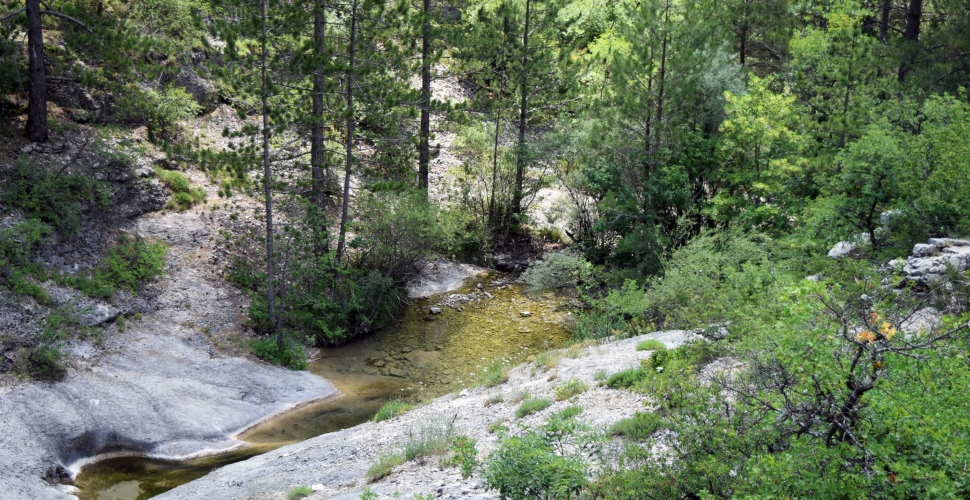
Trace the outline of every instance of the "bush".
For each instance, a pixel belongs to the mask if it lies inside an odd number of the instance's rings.
[[[483,472],[485,487],[499,491],[501,498],[513,500],[575,498],[587,484],[588,463],[582,455],[568,452],[563,444],[568,443],[581,450],[588,448],[588,443],[579,442],[575,424],[565,420],[548,423],[540,432],[529,432],[522,436],[504,436],[497,448],[487,459]]]
[[[23,210],[29,218],[49,225],[63,236],[73,236],[81,229],[81,215],[88,209],[107,207],[110,201],[109,193],[101,184],[88,175],[51,170],[45,170],[24,158],[19,158],[12,172],[8,174],[3,200],[12,206]],[[37,226],[33,225],[29,228],[33,231]]]
[[[162,136],[170,136],[175,133],[179,121],[190,119],[198,115],[202,108],[183,88],[172,85],[168,85],[159,90],[147,87],[141,87],[134,85],[128,85],[117,101],[117,107],[120,111],[120,118],[125,121],[147,124],[150,139],[154,140]]]
[[[284,345],[281,349],[276,338],[253,339],[251,345],[253,353],[259,358],[270,362],[274,364],[287,367],[293,370],[304,370],[308,368],[308,363],[306,359],[306,354],[301,344],[289,341],[284,341]]]
[[[582,393],[588,390],[588,386],[579,379],[572,379],[563,384],[555,387],[555,395],[557,401],[562,401]]]
[[[158,242],[148,243],[139,236],[132,237],[122,234],[118,239],[117,244],[108,250],[95,274],[95,280],[114,287],[126,289],[134,293],[140,284],[163,274],[167,249],[164,244]]]
[[[379,192],[360,196],[356,201],[361,210],[352,229],[356,235],[349,245],[353,250],[350,254],[356,268],[377,273],[389,279],[394,288],[403,287],[423,270],[429,254],[449,239],[437,222],[437,209],[425,200],[420,193]]]
[[[544,410],[553,404],[550,400],[543,398],[530,398],[523,401],[517,409],[515,413],[518,419]]]
[[[436,456],[441,455],[447,452],[452,443],[455,436],[452,425],[429,424],[420,428],[416,433],[412,431],[409,440],[405,445],[404,454],[404,460],[409,461],[419,459],[430,456]]]
[[[578,253],[571,250],[562,251],[549,253],[540,261],[533,264],[523,273],[522,278],[530,292],[537,293],[549,290],[557,290],[574,289],[588,281],[592,274],[592,265]]]
[[[461,469],[462,477],[466,479],[471,476],[478,465],[477,451],[476,446],[476,440],[464,435],[460,435],[455,437],[448,451],[449,455],[443,462],[443,466],[456,466]]]
[[[405,458],[402,454],[396,453],[391,454],[381,454],[375,463],[371,465],[366,474],[372,481],[376,481],[389,475],[394,467],[401,465],[405,462]]]
[[[630,369],[619,372],[612,375],[607,379],[606,384],[609,387],[615,389],[632,387],[639,382],[648,376],[650,374],[639,368],[634,369]]]
[[[570,406],[558,412],[553,415],[552,419],[570,419],[576,417],[584,411],[583,407],[574,405],[575,406]]]
[[[404,401],[395,400],[386,403],[378,410],[373,418],[373,422],[380,422],[403,414],[412,408],[412,406]]]
[[[633,440],[641,441],[649,437],[661,427],[661,417],[655,413],[648,413],[638,412],[632,417],[626,418],[618,421],[611,426],[609,432],[614,435],[626,437]]]
[[[301,486],[291,491],[287,496],[287,500],[298,500],[306,497],[311,495],[314,491],[309,487],[305,486]]]
[[[26,265],[30,254],[33,248],[50,234],[50,227],[36,219],[28,219],[0,231],[0,270],[6,269],[13,266],[21,266]]]
[[[666,345],[662,342],[658,340],[654,339],[648,339],[638,343],[636,346],[636,351],[653,351],[666,350]]]
[[[169,207],[182,211],[192,207],[197,204],[205,202],[206,198],[206,192],[200,187],[193,187],[188,179],[181,173],[177,171],[171,171],[156,167],[155,170],[159,179],[172,191],[173,195],[168,204]]]

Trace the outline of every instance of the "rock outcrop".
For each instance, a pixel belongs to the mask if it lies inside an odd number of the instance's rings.
[[[915,245],[911,256],[907,258],[903,267],[903,273],[906,281],[914,283],[920,286],[930,286],[941,282],[945,277],[948,271],[964,272],[970,269],[970,241],[957,239],[943,238],[931,238],[927,244],[919,244]]]

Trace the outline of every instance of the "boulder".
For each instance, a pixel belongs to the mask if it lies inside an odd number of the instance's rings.
[[[208,113],[212,112],[215,108],[217,103],[217,92],[214,84],[203,78],[191,66],[183,66],[178,74],[166,78],[162,83],[169,83],[182,88],[193,97],[194,101],[203,108],[203,112]]]
[[[904,280],[922,286],[929,286],[941,282],[948,271],[965,272],[970,268],[970,241],[945,238],[933,238],[926,244],[915,244],[911,257],[907,258],[903,270]]]
[[[852,258],[858,258],[864,247],[869,244],[868,234],[862,233],[856,235],[849,240],[838,242],[830,249],[827,255],[829,258],[838,259],[847,257]]]

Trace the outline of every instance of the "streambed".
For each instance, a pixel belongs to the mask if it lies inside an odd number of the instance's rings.
[[[356,425],[370,419],[384,402],[398,398],[419,401],[428,400],[474,383],[483,366],[495,359],[502,359],[514,365],[537,353],[562,346],[570,336],[563,326],[568,319],[564,298],[552,295],[533,297],[525,294],[522,285],[508,283],[508,278],[493,275],[470,280],[459,291],[411,301],[395,326],[368,338],[340,347],[322,349],[310,367],[310,371],[330,381],[343,393],[341,397],[307,405],[257,425],[239,436],[248,446],[225,454],[188,461],[176,462],[138,457],[123,457],[101,461],[84,468],[75,480],[82,500],[139,500],[151,497],[200,477],[215,469],[283,446]]]

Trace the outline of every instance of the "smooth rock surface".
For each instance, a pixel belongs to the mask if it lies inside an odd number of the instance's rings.
[[[485,268],[470,264],[453,262],[447,259],[440,258],[435,261],[429,263],[419,277],[413,280],[408,286],[408,294],[410,299],[426,298],[437,294],[456,290],[461,288],[465,279],[478,276],[486,272]]]

